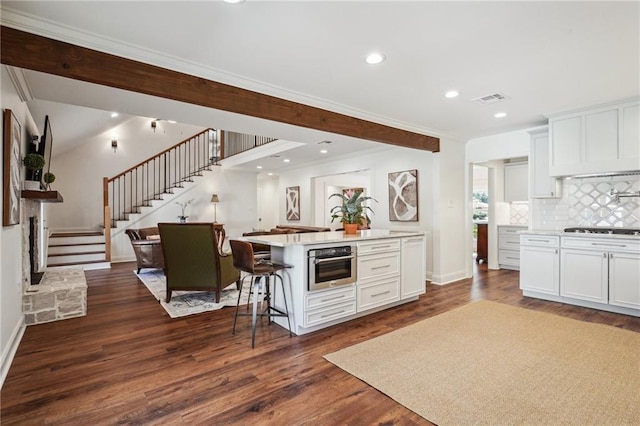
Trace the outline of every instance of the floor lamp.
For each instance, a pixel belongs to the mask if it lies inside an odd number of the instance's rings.
[[[213,194],[211,200],[211,201],[214,205],[214,223],[217,223],[217,203],[219,202],[219,198],[217,194]]]

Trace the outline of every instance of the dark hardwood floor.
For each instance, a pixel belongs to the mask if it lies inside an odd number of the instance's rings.
[[[522,297],[518,285],[518,271],[488,271],[485,264],[479,265],[475,278],[443,286],[428,285],[427,293],[414,302],[307,335],[290,337],[283,328],[263,322],[257,332],[255,349],[251,350],[250,317],[241,317],[236,335],[231,336],[234,308],[177,319],[170,318],[133,273],[134,263],[115,264],[111,270],[87,271],[88,291],[88,316],[28,327],[1,392],[1,421],[3,425],[48,424],[82,425],[123,424],[183,424],[368,425],[375,424],[422,425],[430,423],[374,389],[324,360],[323,355],[455,308],[477,299],[486,299],[588,321],[607,324],[640,332],[640,318],[621,315]]]

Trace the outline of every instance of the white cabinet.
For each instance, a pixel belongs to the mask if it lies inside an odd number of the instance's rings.
[[[400,300],[401,260],[400,239],[386,239],[360,242],[357,245],[357,261],[356,310],[360,312],[392,303]]]
[[[520,236],[520,287],[525,293],[530,292],[540,293],[554,296],[558,296],[560,291],[560,270],[559,237],[548,235],[524,234]]]
[[[424,236],[419,237],[413,237],[403,238],[401,244],[401,279],[400,283],[401,291],[401,299],[404,299],[426,293],[426,250],[425,246],[426,240]]]
[[[561,198],[561,187],[559,179],[550,176],[549,169],[549,143],[548,130],[546,128],[535,131],[531,131],[531,140],[529,160],[529,194],[530,198]]]
[[[635,101],[551,117],[549,122],[550,132],[550,176],[562,176],[636,170],[640,169],[640,138],[639,121],[640,105],[639,101]]]
[[[640,309],[640,241],[620,239],[565,237],[562,242],[561,277],[561,296],[627,308]]]
[[[515,225],[506,226],[498,226],[498,257],[500,269],[511,269],[516,270],[520,269],[520,237],[519,232],[527,229],[527,226],[513,226]]]
[[[623,307],[640,309],[640,253],[609,252],[609,304]]]
[[[561,279],[562,285],[560,294],[565,297],[603,303],[607,303],[608,293],[608,257],[607,252],[582,250],[563,248],[561,256]]]
[[[304,327],[311,327],[341,318],[352,315],[356,313],[356,293],[354,284],[349,286],[344,286],[326,290],[307,293],[304,298]]]
[[[528,163],[514,163],[512,164],[505,164],[504,169],[504,194],[505,202],[524,202],[528,201]]]

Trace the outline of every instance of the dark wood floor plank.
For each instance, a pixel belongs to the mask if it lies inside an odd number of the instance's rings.
[[[474,300],[485,299],[587,321],[605,324],[640,332],[639,318],[522,297],[518,285],[519,273],[514,271],[490,271],[480,264],[474,278],[443,286],[428,285],[428,292],[417,301],[303,336],[290,337],[286,329],[263,322],[257,332],[255,350],[250,347],[250,317],[240,317],[236,335],[231,335],[234,309],[230,308],[172,320],[133,273],[135,264],[115,264],[111,270],[87,271],[88,293],[88,316],[28,327],[1,392],[1,420],[3,425],[44,424],[133,424],[148,425],[187,424],[270,424],[429,425],[427,421],[324,359],[324,355],[464,305]]]

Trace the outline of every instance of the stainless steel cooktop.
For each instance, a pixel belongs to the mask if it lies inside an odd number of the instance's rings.
[[[564,233],[596,234],[624,235],[629,235],[640,236],[640,228],[632,228],[610,227],[571,227],[564,229]]]

